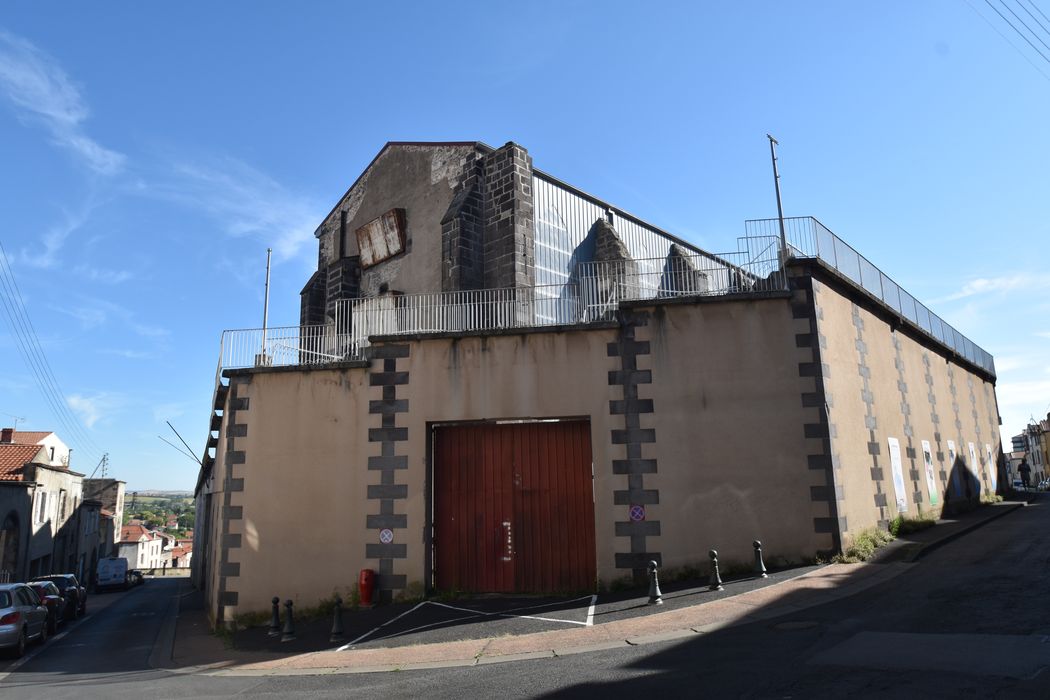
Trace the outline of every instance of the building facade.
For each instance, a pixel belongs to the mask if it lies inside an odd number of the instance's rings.
[[[749,562],[756,537],[772,561],[798,561],[838,551],[857,532],[892,520],[972,503],[998,489],[1002,472],[992,359],[812,218],[789,220],[782,238],[771,221],[750,221],[732,253],[706,252],[536,169],[520,145],[412,144],[387,144],[318,228],[319,264],[302,293],[300,325],[292,334],[229,332],[223,336],[222,379],[216,386],[208,445],[197,487],[194,575],[217,625],[265,608],[275,593],[309,605],[356,582],[359,569],[376,570],[380,600],[436,591],[513,592],[592,591],[623,578],[640,579],[651,559],[668,568],[702,566],[711,547],[727,562]],[[339,534],[336,553],[329,536],[303,537],[303,523],[312,531]]]

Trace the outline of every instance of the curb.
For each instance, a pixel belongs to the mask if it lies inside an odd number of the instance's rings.
[[[988,517],[948,534],[941,538],[925,544],[916,550],[912,555],[905,557],[903,561],[913,563],[930,553],[951,542],[991,522],[1027,506],[1029,502],[1019,502],[998,507],[999,512],[994,513]]]
[[[185,586],[182,579],[180,579],[170,602],[163,622],[154,642],[154,646],[147,663],[151,668],[170,671],[174,669],[173,655],[176,632],[181,600]]]

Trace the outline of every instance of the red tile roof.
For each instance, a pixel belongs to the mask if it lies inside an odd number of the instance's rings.
[[[54,433],[51,431],[14,431],[12,435],[12,443],[16,444],[29,445],[37,444],[47,437]]]
[[[33,461],[43,450],[41,446],[33,444],[0,444],[0,480],[17,481],[23,480],[22,468],[26,464]]]
[[[134,524],[132,525],[126,525],[122,526],[121,531],[120,542],[125,543],[137,543],[143,540],[143,536],[147,542],[155,538],[155,534],[141,524]]]

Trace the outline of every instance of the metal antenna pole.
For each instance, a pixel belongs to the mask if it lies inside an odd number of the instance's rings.
[[[262,354],[265,359],[266,353],[266,343],[268,316],[268,305],[269,293],[270,271],[272,248],[267,248],[267,257],[265,283],[264,296],[264,310],[262,332]]]
[[[788,257],[788,251],[785,228],[777,163],[776,148],[778,141],[771,135],[767,133],[767,137],[770,142],[772,164],[775,184],[775,188],[778,211],[778,218],[780,235],[781,255],[781,263],[782,267],[786,264]]]

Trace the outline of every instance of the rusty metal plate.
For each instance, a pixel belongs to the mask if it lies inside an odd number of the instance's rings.
[[[384,261],[404,251],[405,245],[405,209],[393,209],[355,230],[356,234],[362,267],[369,267]]]

